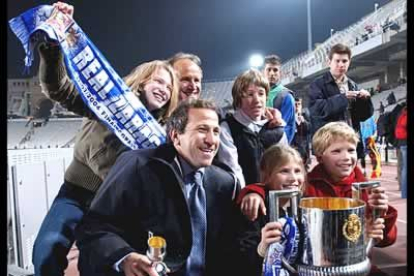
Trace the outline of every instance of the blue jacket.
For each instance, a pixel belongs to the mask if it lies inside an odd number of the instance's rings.
[[[293,140],[296,131],[295,112],[295,102],[293,94],[293,91],[283,87],[281,91],[277,93],[276,97],[273,100],[273,104],[271,107],[278,109],[281,112],[283,120],[286,122],[286,126],[284,128],[289,144],[291,144]],[[278,87],[272,89],[276,89]]]
[[[350,111],[352,122],[352,127],[358,132],[360,128],[360,122],[364,121],[373,115],[374,110],[371,98],[364,99],[362,98],[357,98],[354,102],[349,102],[345,95],[341,94],[338,86],[329,71],[328,71],[311,83],[309,90],[309,106],[312,130],[312,136],[321,127],[327,123],[337,121],[346,121],[348,105],[350,104]],[[358,86],[355,82],[348,78],[348,86],[350,91],[360,90]]]

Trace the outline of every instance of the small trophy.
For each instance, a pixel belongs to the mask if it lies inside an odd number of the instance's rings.
[[[166,276],[167,274],[167,267],[165,263],[163,261],[165,257],[166,253],[166,240],[163,238],[159,236],[154,236],[152,232],[149,232],[148,245],[148,249],[146,254],[148,258],[152,261],[152,264],[159,276]]]

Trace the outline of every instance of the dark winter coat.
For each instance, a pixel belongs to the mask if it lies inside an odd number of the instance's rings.
[[[371,99],[358,98],[354,101],[349,101],[344,94],[340,93],[338,86],[335,81],[330,72],[327,72],[312,82],[309,89],[309,107],[311,119],[312,131],[312,136],[321,127],[327,123],[338,121],[346,121],[347,111],[349,105],[352,122],[352,127],[357,131],[359,131],[361,122],[366,120],[373,115],[374,109]],[[348,81],[348,86],[350,91],[355,91],[360,90],[357,84],[349,78]]]

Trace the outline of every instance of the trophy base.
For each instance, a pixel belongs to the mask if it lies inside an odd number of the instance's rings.
[[[320,267],[314,266],[298,265],[298,274],[301,276],[364,276],[368,274],[371,268],[371,264],[369,259],[367,258],[365,261],[355,264],[343,266]]]

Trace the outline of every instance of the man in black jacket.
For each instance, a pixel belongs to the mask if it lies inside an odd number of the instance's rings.
[[[331,49],[329,53],[329,64],[330,70],[312,82],[310,86],[309,95],[309,108],[311,117],[312,135],[321,127],[329,122],[340,121],[345,121],[358,132],[360,129],[360,122],[364,121],[373,115],[373,105],[368,91],[359,88],[357,84],[349,78],[346,74],[350,65],[351,57],[351,51],[348,46],[341,44],[336,44]]]
[[[369,92],[364,89],[359,89],[358,85],[346,75],[351,62],[351,51],[348,46],[341,44],[336,44],[330,50],[328,63],[330,68],[329,72],[324,73],[321,77],[313,81],[310,86],[309,94],[309,107],[311,118],[312,136],[321,127],[327,123],[338,121],[344,121],[354,128],[355,131],[360,134],[360,123],[368,119],[373,115],[374,109]],[[361,160],[361,166],[365,169],[365,151],[362,141],[358,141],[357,152],[358,160]]]
[[[181,103],[171,116],[167,124],[170,142],[155,149],[129,151],[119,157],[92,203],[89,211],[77,232],[78,246],[80,250],[79,267],[81,275],[148,275],[157,275],[150,260],[146,255],[149,232],[166,240],[167,244],[167,253],[164,261],[173,275],[233,275],[234,270],[233,261],[237,245],[234,237],[236,226],[237,211],[233,201],[239,190],[239,186],[232,175],[211,164],[219,146],[219,122],[214,104],[208,101],[192,99]],[[206,232],[203,239],[199,239],[202,231],[198,230],[201,223],[194,220],[194,213],[198,211],[191,207],[194,196],[191,190],[197,182],[187,180],[196,170],[202,174],[202,186],[205,192],[205,206]],[[194,254],[195,249],[202,253]]]

